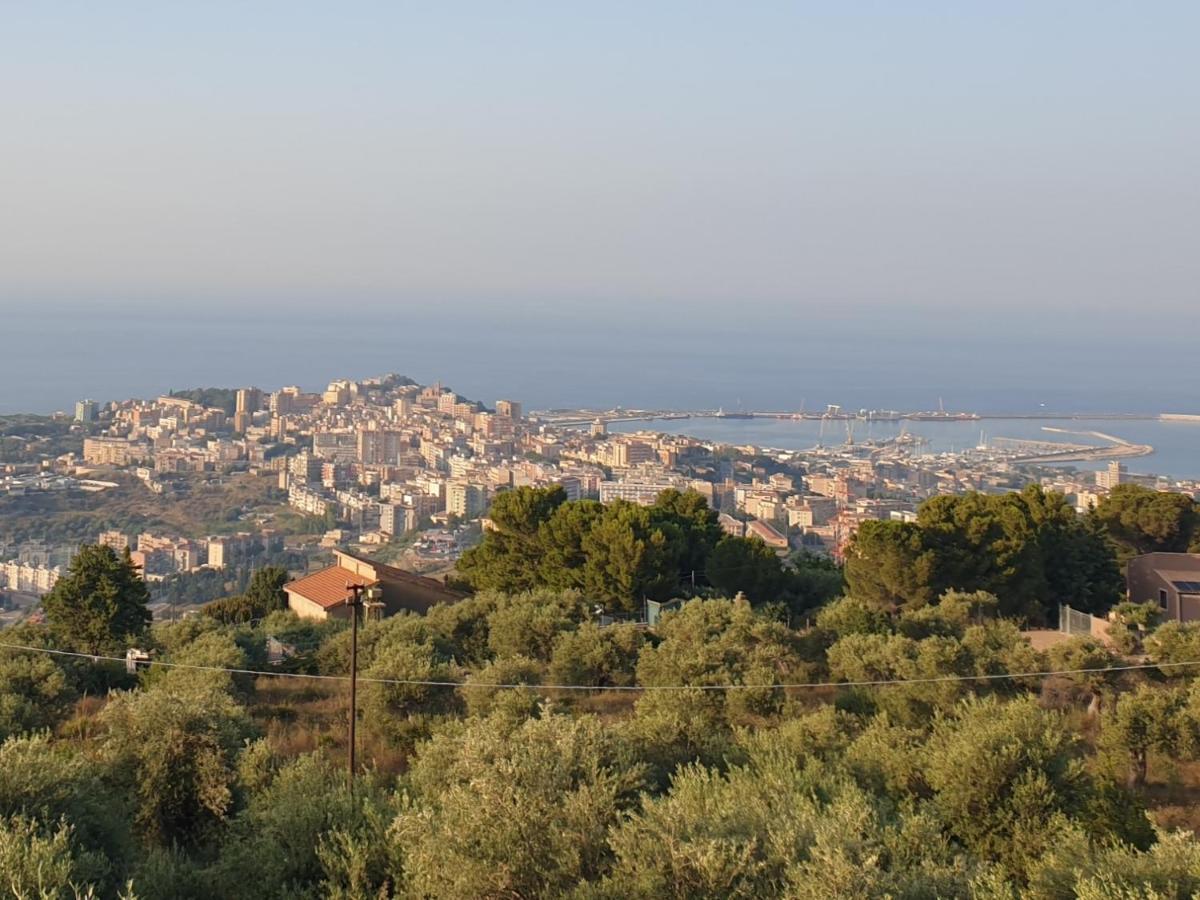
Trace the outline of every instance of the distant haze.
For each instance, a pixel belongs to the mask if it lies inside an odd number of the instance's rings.
[[[396,370],[488,400],[510,394],[532,405],[607,404],[795,409],[800,403],[956,409],[1198,410],[1200,297],[1200,64],[1198,4],[694,3],[118,3],[8,5],[3,16],[0,100],[0,411],[65,409],[80,395],[104,400],[194,385],[320,385],[330,378]]]
[[[1170,316],[1194,328],[1200,303],[1200,116],[1200,7],[1193,3],[490,3],[118,3],[7,5],[0,82],[0,310],[79,306],[139,308],[168,319],[175,310],[411,309],[430,303],[506,310],[512,327],[537,326],[536,315],[635,317],[647,308],[693,319],[840,312],[847,330],[855,314],[1023,316],[1050,310],[1065,320],[1101,313],[1114,341],[1130,318],[1158,328]]]

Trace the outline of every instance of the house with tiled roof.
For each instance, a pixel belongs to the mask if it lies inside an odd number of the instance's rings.
[[[436,604],[457,602],[467,596],[464,592],[449,587],[440,581],[377,562],[368,558],[341,550],[334,550],[335,564],[284,585],[289,608],[301,617],[314,619],[349,618],[350,608],[345,604],[349,585],[378,586],[382,591],[382,614],[386,616],[405,610],[423,614]]]

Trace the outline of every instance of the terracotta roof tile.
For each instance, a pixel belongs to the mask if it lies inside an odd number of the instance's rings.
[[[335,565],[321,570],[285,585],[285,590],[296,593],[326,609],[332,608],[343,604],[347,595],[347,584],[361,582],[361,578],[352,571]]]

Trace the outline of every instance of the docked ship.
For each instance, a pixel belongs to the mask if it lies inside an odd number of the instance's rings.
[[[930,411],[909,414],[906,418],[915,421],[975,421],[981,419],[980,415],[975,413],[961,412]]]
[[[920,412],[909,414],[906,418],[915,421],[973,421],[981,418],[978,414],[962,412],[950,413],[946,412],[940,397],[938,411]]]

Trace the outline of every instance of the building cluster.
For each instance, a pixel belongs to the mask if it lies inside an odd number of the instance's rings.
[[[731,534],[757,536],[781,552],[805,548],[839,557],[861,522],[880,519],[910,521],[925,498],[973,490],[994,493],[1018,489],[1035,480],[1066,495],[1084,511],[1115,485],[1134,479],[1118,461],[1097,474],[1017,465],[1018,455],[1030,447],[981,446],[956,453],[928,453],[919,438],[904,434],[884,442],[853,442],[801,451],[768,451],[752,447],[726,447],[690,437],[649,432],[612,433],[605,418],[528,417],[518,402],[498,399],[491,409],[438,383],[424,387],[396,374],[358,381],[338,379],[318,393],[291,386],[272,392],[251,388],[238,389],[233,413],[173,396],[100,405],[81,400],[75,418],[93,426],[82,451],[85,464],[132,469],[153,491],[170,490],[172,476],[239,469],[271,473],[287,503],[301,515],[323,520],[328,535],[376,545],[419,530],[432,534],[435,527],[484,519],[496,494],[521,486],[561,485],[568,497],[651,504],[666,489],[699,491],[719,514],[722,527]],[[195,542],[142,535],[135,549],[148,575],[227,563],[237,552],[227,538]]]
[[[193,572],[202,569],[224,569],[249,564],[264,554],[282,549],[282,537],[272,530],[266,529],[257,533],[245,532],[229,535],[211,536],[200,541],[178,536],[157,535],[147,532],[132,537],[119,530],[105,531],[98,536],[97,543],[111,548],[119,554],[129,550],[132,561],[148,580],[157,580],[169,575]]]
[[[52,545],[41,541],[28,541],[17,544],[0,540],[0,588],[15,593],[42,594],[52,589],[75,555],[76,549],[73,545],[65,544]]]
[[[598,496],[604,503],[617,499],[649,504],[666,488],[699,490],[719,513],[722,528],[737,536],[756,536],[781,553],[802,548],[840,558],[858,527],[866,520],[914,521],[919,504],[933,496],[967,492],[1004,493],[1034,482],[1061,493],[1082,513],[1093,506],[1118,483],[1139,483],[1152,488],[1178,490],[1182,487],[1156,478],[1129,475],[1125,464],[1114,460],[1099,472],[1017,466],[1011,449],[980,446],[957,453],[925,453],[919,439],[904,437],[885,442],[847,443],[801,451],[768,451],[752,447],[729,448],[692,438],[646,432],[612,435],[594,423],[590,430],[561,437],[560,457],[587,460],[605,467],[608,475],[599,485]]]
[[[237,412],[230,418],[223,409],[206,406],[182,397],[162,396],[150,401],[132,400],[111,403],[97,413],[91,400],[77,403],[76,420],[103,424],[103,430],[84,439],[81,462],[92,467],[134,468],[138,476],[156,493],[165,493],[173,475],[211,472],[220,473],[264,464],[270,443],[266,430],[253,426],[253,413],[262,402],[260,390],[249,388],[237,392]]]
[[[422,386],[391,376],[362,382],[336,381],[320,394],[305,394],[291,387],[270,396],[264,424],[279,440],[299,449],[277,459],[279,487],[287,491],[288,503],[303,515],[322,517],[354,528],[368,542],[391,538],[434,524],[474,520],[484,516],[495,493],[522,485],[562,484],[569,497],[595,496],[603,470],[581,462],[560,462],[558,440],[524,417],[519,402],[500,399],[491,410],[440,385]]]

